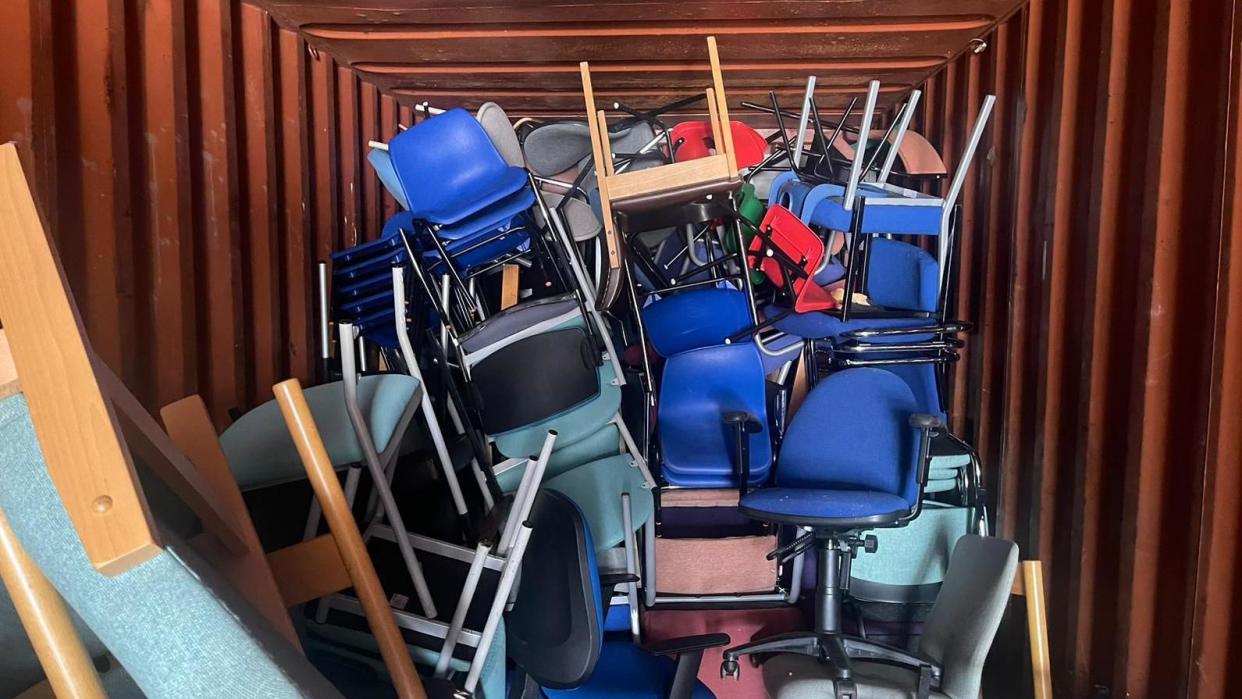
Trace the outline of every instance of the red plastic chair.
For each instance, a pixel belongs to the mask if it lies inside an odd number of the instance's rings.
[[[748,258],[752,267],[756,266],[775,286],[788,287],[794,302],[793,310],[798,313],[836,309],[837,304],[828,291],[813,282],[814,274],[827,253],[823,241],[794,214],[789,209],[776,205],[770,207],[748,249]]]
[[[680,162],[707,157],[715,147],[710,122],[689,121],[676,124],[670,131],[670,137],[674,143],[681,139],[685,141],[675,149],[674,160]],[[738,168],[747,168],[759,164],[767,155],[768,145],[765,139],[749,126],[737,121],[730,121],[737,164]]]

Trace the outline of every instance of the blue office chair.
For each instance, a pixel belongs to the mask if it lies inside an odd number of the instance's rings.
[[[932,436],[942,427],[937,416],[921,413],[909,387],[894,374],[875,368],[858,368],[830,374],[812,389],[789,427],[777,462],[775,486],[756,490],[741,499],[741,511],[754,519],[809,529],[809,533],[780,549],[773,555],[791,558],[814,546],[817,556],[816,618],[813,631],[786,634],[726,650],[721,674],[736,677],[739,656],[789,651],[818,657],[835,667],[835,676],[842,684],[850,681],[850,657],[868,655],[892,657],[895,651],[841,634],[841,599],[850,578],[850,561],[859,549],[875,551],[875,538],[860,534],[869,529],[901,526],[919,514]]]
[[[546,490],[538,496],[530,520],[533,531],[525,554],[520,591],[506,624],[508,656],[516,666],[510,696],[555,698],[560,696],[577,698],[612,697],[691,699],[710,699],[714,696],[696,677],[704,649],[728,644],[728,635],[714,634],[665,641],[645,646],[634,645],[629,635],[609,635],[604,628],[604,600],[609,598],[608,588],[626,581],[626,575],[599,576],[591,530],[575,502],[555,491]]]

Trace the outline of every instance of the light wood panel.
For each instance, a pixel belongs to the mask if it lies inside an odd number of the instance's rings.
[[[213,494],[219,508],[230,520],[245,549],[240,552],[223,549],[217,537],[201,536],[190,542],[270,623],[297,648],[300,644],[275,579],[226,456],[220,445],[206,405],[199,396],[191,396],[161,408],[161,419],[168,431],[168,437],[189,459],[204,489]]]
[[[0,146],[0,322],[4,325],[49,472],[93,566],[106,574],[117,574],[158,554],[159,543],[126,446],[119,438],[120,430],[110,402],[103,396],[97,381],[81,321],[56,256],[45,233],[13,143]]]
[[[341,557],[336,540],[331,534],[327,534],[268,553],[267,560],[277,584],[285,607],[292,607],[348,588],[351,584],[349,574]]]

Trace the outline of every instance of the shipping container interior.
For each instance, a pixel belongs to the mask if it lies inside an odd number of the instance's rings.
[[[0,619],[0,697],[773,697],[1227,697],[1242,651],[1242,206],[1242,0],[699,0],[4,0],[0,11],[0,365]]]

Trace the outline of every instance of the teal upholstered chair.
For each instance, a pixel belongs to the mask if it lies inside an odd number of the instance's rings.
[[[24,395],[18,394],[0,401],[0,476],[6,484],[0,491],[0,506],[26,551],[98,641],[125,669],[135,684],[147,697],[339,697],[339,693],[308,661],[206,563],[184,540],[202,528],[195,519],[161,515],[177,506],[168,491],[161,496],[148,479],[148,500],[157,522],[177,522],[176,531],[161,528],[164,546],[154,557],[112,577],[102,574],[92,565],[47,470]]]

